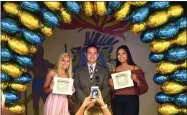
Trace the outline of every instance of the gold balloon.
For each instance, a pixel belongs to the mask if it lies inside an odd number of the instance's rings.
[[[146,28],[146,24],[144,23],[141,23],[137,24],[133,24],[131,28],[131,31],[136,34],[140,32],[145,30]]]
[[[133,1],[131,2],[127,2],[130,4],[134,6],[142,6],[146,4],[148,2],[146,1],[135,1],[137,2]]]
[[[173,104],[167,103],[159,105],[158,109],[158,113],[162,115],[179,115],[177,114],[182,113],[187,114],[187,109],[185,108],[181,108]]]
[[[84,1],[82,4],[84,14],[87,16],[92,16],[94,13],[94,7],[92,2],[90,2]]]
[[[180,68],[186,68],[186,60],[182,62],[183,63],[176,64],[169,62],[165,61],[158,63],[156,68],[159,73],[164,74],[169,74]]]
[[[183,7],[180,5],[173,5],[169,7],[167,13],[168,13],[170,17],[178,17],[182,15],[184,11]]]
[[[37,51],[37,47],[34,45],[32,45],[28,48],[30,48],[30,52],[31,54],[35,54]]]
[[[27,85],[25,84],[11,83],[9,85],[10,88],[19,92],[23,92],[27,89]]]
[[[9,47],[15,52],[21,55],[29,54],[30,50],[29,52],[29,45],[28,47],[27,43],[20,39],[15,38],[11,37],[13,38],[9,40],[8,43]]]
[[[53,28],[52,28],[48,26],[43,25],[43,27],[41,29],[41,33],[44,35],[48,37],[52,36],[53,32]]]
[[[32,30],[34,30],[38,29],[42,27],[41,24],[41,23],[38,17],[37,17],[33,15],[28,12],[24,11],[23,10],[20,14],[19,12],[19,16],[18,14],[20,20],[23,25]]]
[[[7,82],[1,82],[1,89],[3,90],[7,88],[9,83]]]
[[[151,42],[150,47],[151,51],[155,53],[161,53],[167,50],[171,45],[175,44],[185,46],[187,44],[186,39],[186,31],[181,32],[175,39],[169,41],[163,40],[153,40],[155,41]]]
[[[20,66],[16,64],[8,63],[2,63],[1,66],[1,70],[5,73],[14,78],[17,78],[21,76],[21,74],[25,71],[22,71],[26,69],[24,69]]]
[[[177,94],[182,92],[187,89],[187,86],[179,83],[178,82],[170,81],[166,81],[163,85],[162,83],[161,90],[165,93],[170,95],[175,94]]]
[[[104,1],[98,1],[94,2],[94,8],[97,15],[101,16],[105,16],[106,12],[107,14],[106,2]]]
[[[13,16],[17,16],[19,14],[20,10],[21,9],[19,5],[13,2],[5,2],[3,5],[3,7],[5,11],[6,12],[12,15]]]
[[[145,23],[150,27],[155,27],[165,24],[168,20],[169,19],[168,14],[164,11],[158,11],[160,12],[156,12],[149,17],[147,22]]]
[[[44,3],[50,10],[55,11],[59,11],[61,9],[62,5],[62,3],[60,2],[55,2],[51,1],[53,2],[49,1],[51,2],[44,2]]]
[[[118,11],[117,10],[114,16],[117,21],[120,21],[126,18],[126,17],[129,13],[131,8],[129,3],[125,2],[126,3],[122,3],[122,4]]]
[[[5,33],[2,32],[1,35],[1,43],[6,43],[9,39],[10,41],[10,36],[9,36]]]
[[[66,23],[70,24],[72,20],[72,15],[63,8],[60,10],[60,16],[63,22]]]
[[[9,111],[10,111],[17,114],[23,114],[25,111],[25,106],[22,104],[18,104],[11,106],[7,107]]]

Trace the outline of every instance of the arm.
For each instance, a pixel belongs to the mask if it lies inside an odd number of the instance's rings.
[[[110,96],[109,92],[110,94],[110,87],[108,83],[109,77],[109,72],[107,71],[106,70],[103,82],[101,89],[102,96],[105,100],[105,96],[106,98],[109,94]]]
[[[78,74],[77,70],[75,70],[74,79],[74,85],[76,90],[75,94],[78,99],[82,102],[83,102],[86,96],[84,92],[82,90],[80,86],[79,74]]]
[[[83,103],[75,115],[84,115],[84,112],[87,107],[92,103],[93,103],[91,100],[91,94],[90,96],[85,98]]]
[[[137,91],[139,95],[145,94],[148,90],[148,86],[145,79],[144,74],[142,70],[139,68],[137,67],[134,69],[138,70],[138,69],[141,71],[133,74],[133,79],[137,84]]]
[[[44,93],[50,93],[52,90],[53,85],[53,81],[52,81],[55,74],[55,73],[52,69],[51,72],[50,70],[48,74],[47,74],[43,88]]]

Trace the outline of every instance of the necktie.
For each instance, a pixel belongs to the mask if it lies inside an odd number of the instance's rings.
[[[92,81],[93,73],[93,67],[94,66],[90,65],[90,77]]]

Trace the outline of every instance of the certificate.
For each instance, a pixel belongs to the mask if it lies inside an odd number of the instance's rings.
[[[66,78],[54,77],[54,84],[52,92],[53,93],[59,94],[72,95],[73,80],[74,79],[68,78]]]
[[[130,87],[134,86],[133,81],[131,77],[131,71],[129,70],[127,71],[120,72],[112,74],[111,75],[113,80],[114,88],[115,89],[120,89],[128,87]]]

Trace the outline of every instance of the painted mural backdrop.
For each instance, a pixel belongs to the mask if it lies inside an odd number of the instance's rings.
[[[114,37],[117,36],[122,36],[122,34],[127,29],[128,25],[126,22],[130,22],[130,30],[134,33],[141,33],[140,40],[144,43],[150,43],[150,48],[151,52],[149,57],[150,61],[157,64],[156,69],[158,73],[153,78],[155,83],[161,86],[161,91],[155,96],[155,100],[160,104],[157,110],[159,114],[165,115],[178,114],[187,114],[187,96],[185,92],[187,91],[186,83],[187,75],[186,66],[187,52],[185,47],[187,46],[186,41],[186,31],[187,19],[183,14],[184,10],[182,6],[168,1],[155,1],[151,2],[143,1],[127,1],[129,2],[112,1],[108,2],[102,1],[88,2],[90,1],[78,2],[74,1],[54,2],[46,2],[24,1],[22,2],[7,2],[3,3],[3,11],[10,15],[1,19],[1,62],[2,60],[1,67],[1,88],[3,91],[5,98],[5,108],[15,113],[20,114],[24,113],[26,108],[24,104],[19,102],[21,98],[20,93],[25,92],[27,88],[27,84],[31,82],[32,78],[29,73],[30,68],[33,66],[33,57],[37,51],[39,45],[41,45],[45,39],[44,36],[48,37],[52,36],[54,28],[58,27],[63,29],[79,29],[79,31],[86,28],[90,28],[98,32],[89,32],[87,33],[94,36],[99,34],[98,31],[104,33],[99,37],[86,37],[86,39],[92,39],[101,50],[101,55],[98,59],[102,65],[106,66],[106,62],[103,61],[111,62],[110,53],[108,58],[105,52],[111,52],[112,45],[108,45],[101,41],[102,36],[110,44],[116,43]],[[85,44],[79,48],[72,48],[72,52],[75,53],[74,58],[77,62],[76,66],[85,62],[82,53],[87,45],[88,41],[85,41]],[[100,41],[104,46],[97,42]],[[107,36],[112,35],[113,37]],[[78,62],[79,59],[81,63]]]

